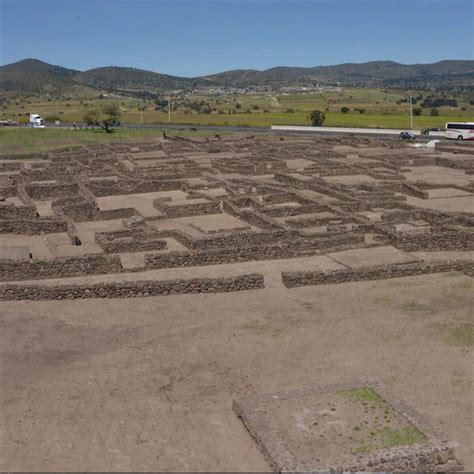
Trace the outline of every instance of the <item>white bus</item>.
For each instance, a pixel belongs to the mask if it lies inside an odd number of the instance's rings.
[[[474,140],[474,122],[468,122],[460,123],[448,122],[446,124],[445,137],[446,139],[469,140]]]

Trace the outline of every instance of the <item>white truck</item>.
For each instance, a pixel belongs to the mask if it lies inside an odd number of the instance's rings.
[[[45,128],[45,124],[43,118],[38,114],[30,114],[29,121],[27,124],[28,127],[37,128]]]

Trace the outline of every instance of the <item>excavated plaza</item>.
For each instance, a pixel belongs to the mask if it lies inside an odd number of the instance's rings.
[[[428,470],[435,471],[474,470],[473,377],[474,148],[467,144],[440,143],[436,148],[414,148],[398,141],[376,138],[237,135],[197,139],[172,137],[52,151],[41,156],[0,157],[0,301],[3,445],[0,466],[1,470],[277,470]]]

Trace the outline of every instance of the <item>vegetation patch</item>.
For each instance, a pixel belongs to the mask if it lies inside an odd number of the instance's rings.
[[[355,400],[368,401],[376,401],[383,402],[384,400],[379,394],[372,389],[368,387],[363,388],[351,389],[339,391],[338,394],[351,398]]]
[[[447,338],[449,344],[457,346],[463,346],[474,347],[474,324],[467,323],[455,327],[449,330],[449,334]]]
[[[362,445],[358,447],[355,451],[356,454],[364,454],[374,450],[375,448],[373,445],[369,444],[362,444]]]
[[[453,271],[449,272],[442,274],[447,277],[455,277],[462,276],[462,273],[457,271]]]
[[[427,442],[426,436],[418,429],[412,425],[408,425],[403,428],[399,430],[393,429],[389,427],[385,427],[379,430],[380,435],[382,435],[386,448],[411,445],[417,443]]]

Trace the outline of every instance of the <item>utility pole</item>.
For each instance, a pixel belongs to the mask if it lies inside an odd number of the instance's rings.
[[[410,130],[414,129],[413,128],[413,115],[412,100],[411,96],[407,99],[409,100],[410,110],[409,108],[410,114]]]
[[[170,94],[168,101],[168,123],[171,123],[171,96]]]

